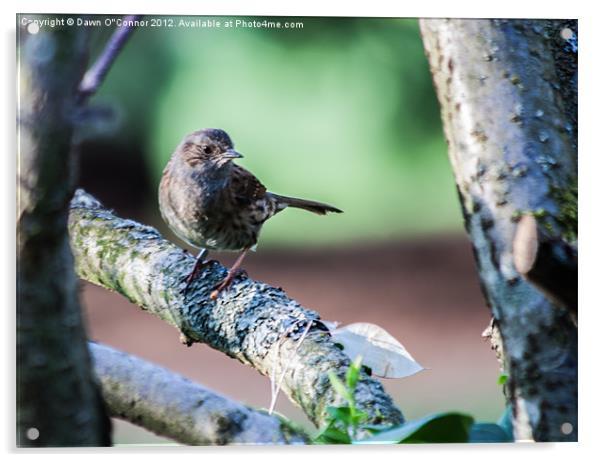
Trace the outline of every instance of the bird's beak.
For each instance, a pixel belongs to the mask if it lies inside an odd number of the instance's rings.
[[[223,153],[222,157],[228,159],[232,159],[243,158],[243,155],[233,149],[228,149],[227,151]]]

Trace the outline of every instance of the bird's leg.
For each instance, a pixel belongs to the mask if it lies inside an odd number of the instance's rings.
[[[194,266],[192,270],[185,279],[186,286],[183,291],[185,295],[190,285],[196,276],[198,272],[206,263],[205,258],[208,254],[208,249],[201,249],[196,258]]]
[[[212,300],[216,300],[220,292],[229,286],[236,277],[242,273],[244,273],[244,270],[240,268],[243,260],[247,253],[251,249],[245,248],[238,257],[235,262],[229,270],[227,276],[216,287],[213,291],[210,296]]]

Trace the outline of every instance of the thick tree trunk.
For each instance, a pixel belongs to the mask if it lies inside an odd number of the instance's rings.
[[[202,269],[188,291],[184,294],[185,280],[194,263],[194,258],[161,237],[155,229],[114,215],[91,196],[78,190],[73,201],[69,225],[77,272],[81,278],[122,294],[131,301],[177,328],[184,343],[202,342],[252,367],[267,376],[280,378],[283,373],[282,389],[318,427],[326,422],[328,406],[342,405],[344,401],[329,383],[328,372],[333,371],[343,378],[351,360],[336,346],[316,312],[306,309],[286,296],[284,291],[247,278],[237,278],[227,290],[221,293],[216,302],[209,296],[228,271],[214,260]],[[362,372],[357,385],[355,398],[357,406],[368,414],[370,423],[389,425],[403,423],[403,417],[379,382]],[[300,340],[310,323],[306,338]]]
[[[81,28],[43,28],[36,34],[29,34],[18,24],[18,54],[19,82],[18,106],[17,308],[17,445],[22,446],[97,446],[110,444],[110,425],[94,378],[78,301],[77,283],[67,230],[69,204],[72,196],[74,171],[71,150],[71,137],[76,116],[75,98],[86,60],[86,31]]]
[[[554,441],[573,441],[577,439],[577,330],[567,310],[554,302],[567,299],[566,295],[545,293],[523,278],[516,268],[513,247],[517,223],[523,215],[534,215],[541,232],[550,238],[538,251],[547,253],[561,267],[573,268],[573,272],[557,271],[553,274],[570,274],[576,279],[574,255],[566,252],[567,245],[575,249],[577,235],[576,68],[576,21],[502,20],[421,20],[421,30],[441,108],[450,157],[464,214],[466,228],[472,240],[483,289],[501,336],[503,351],[496,335],[496,346],[508,372],[507,397],[513,409],[515,438],[519,440]],[[545,286],[552,289],[556,286],[553,281]]]

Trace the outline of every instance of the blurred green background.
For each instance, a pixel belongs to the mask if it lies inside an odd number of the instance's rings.
[[[294,18],[303,22],[303,29],[143,28],[135,33],[93,102],[110,109],[117,116],[110,122],[99,121],[84,134],[84,139],[110,140],[112,151],[121,143],[125,152],[135,144],[144,156],[139,175],[149,175],[151,190],[155,192],[161,172],[171,153],[185,134],[204,127],[222,128],[230,134],[238,150],[246,156],[239,163],[254,172],[270,191],[330,202],[347,213],[328,219],[296,212],[275,216],[263,230],[260,246],[279,244],[302,246],[309,242],[339,244],[357,240],[387,239],[402,236],[461,229],[461,217],[447,156],[438,107],[415,19]],[[98,50],[108,38],[110,29],[94,35],[93,50]]]
[[[345,323],[372,322],[387,328],[427,370],[404,380],[384,381],[384,385],[410,420],[437,411],[456,410],[472,413],[479,420],[495,421],[503,410],[503,395],[497,381],[499,366],[487,343],[480,336],[489,319],[462,220],[436,99],[416,20],[365,18],[267,18],[272,21],[302,21],[303,29],[199,28],[138,28],[111,70],[99,93],[91,101],[90,112],[76,139],[81,151],[81,185],[120,215],[155,226],[169,239],[183,245],[166,227],[158,214],[157,189],[162,169],[184,134],[205,127],[226,129],[245,158],[239,163],[252,171],[273,192],[332,203],[346,213],[321,217],[298,210],[285,211],[265,223],[257,252],[244,261],[250,277],[284,288],[293,299],[319,312],[324,319]],[[128,304],[124,298],[86,283],[83,293],[91,337],[169,368],[244,403],[265,408],[269,402],[269,380],[253,370],[202,345],[183,349],[173,328]],[[133,443],[165,441],[119,421],[115,441]],[[96,57],[113,30],[104,28],[93,31],[91,59]],[[277,410],[311,429],[301,412],[281,397]],[[232,255],[211,255],[228,265]]]

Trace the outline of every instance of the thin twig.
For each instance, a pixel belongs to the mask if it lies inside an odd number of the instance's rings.
[[[135,28],[134,24],[143,16],[140,15],[129,15],[124,17],[122,24],[112,35],[105,47],[103,51],[94,64],[85,74],[78,88],[80,103],[84,102],[96,92],[104,80],[112,64],[125,45]]]
[[[268,412],[270,416],[273,412],[276,404],[277,398],[281,388],[284,377],[286,373],[289,369],[292,361],[288,362],[287,361],[287,365],[282,372],[279,380],[277,385],[274,390],[273,386],[274,382],[273,377],[271,377],[272,389],[272,398],[270,407]],[[313,320],[309,320],[306,328],[296,345],[293,351],[291,356],[294,357],[303,341],[307,335],[311,327]],[[274,377],[275,375],[275,368],[274,370]]]
[[[281,381],[276,382],[277,370],[277,363],[275,362],[272,367],[271,372],[269,376],[270,380],[271,400],[269,410],[269,416],[273,413],[279,391],[279,387],[281,386]],[[286,330],[285,332],[280,338],[276,346],[279,353],[279,351],[284,339],[292,332],[294,328],[298,325],[299,321],[297,321]]]

